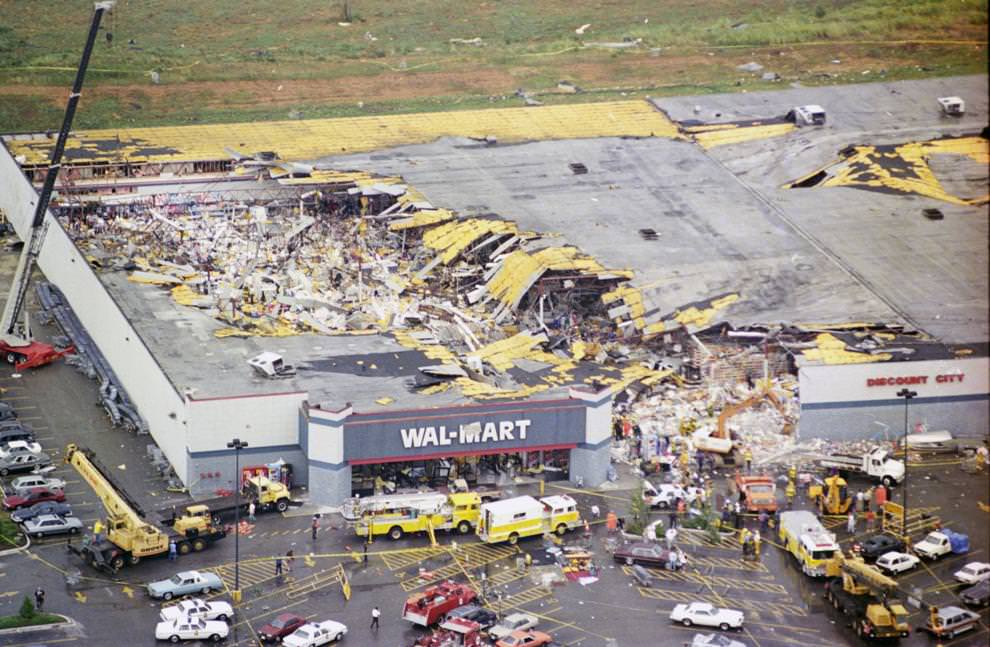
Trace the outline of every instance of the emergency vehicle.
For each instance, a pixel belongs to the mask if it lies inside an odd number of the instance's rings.
[[[805,574],[812,577],[821,577],[825,575],[827,563],[840,548],[833,533],[827,532],[812,512],[803,511],[787,511],[780,514],[779,538],[786,548],[797,560]]]
[[[427,627],[438,622],[454,609],[474,601],[477,596],[476,592],[467,585],[448,580],[409,597],[404,605],[402,618],[420,626]]]
[[[396,541],[406,533],[427,532],[434,530],[456,530],[462,534],[467,534],[477,526],[481,507],[481,496],[471,491],[462,493],[425,495],[398,495],[390,497],[381,497],[374,507],[364,510],[360,518],[355,525],[355,532],[358,536],[367,537],[370,530],[371,536],[387,535]]]
[[[476,533],[483,542],[492,543],[507,541],[511,544],[516,544],[520,538],[553,532],[560,535],[583,524],[575,500],[568,495],[556,495],[542,498],[538,500],[530,496],[523,496],[482,504],[480,518]]]

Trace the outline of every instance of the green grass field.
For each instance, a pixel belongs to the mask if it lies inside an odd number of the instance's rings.
[[[578,100],[614,99],[623,95],[715,92],[780,86],[735,68],[752,60],[781,75],[782,82],[827,83],[986,72],[987,0],[675,0],[599,0],[595,2],[552,0],[415,0],[234,1],[120,0],[105,28],[93,57],[77,125],[82,128],[437,110],[522,103],[512,94],[520,87],[548,102],[576,100],[556,90],[558,81],[567,79],[587,91]],[[56,128],[90,20],[92,4],[89,0],[0,0],[0,132]]]

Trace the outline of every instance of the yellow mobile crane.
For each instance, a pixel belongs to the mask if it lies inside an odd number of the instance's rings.
[[[181,531],[165,531],[143,520],[144,511],[114,480],[109,471],[97,461],[90,450],[71,444],[66,447],[64,461],[73,466],[97,494],[107,512],[106,537],[99,533],[87,538],[79,545],[69,544],[69,550],[95,568],[113,573],[128,565],[137,565],[143,558],[168,554],[170,542],[174,541],[180,554],[203,550],[210,544],[226,536],[224,528],[213,526],[209,516],[187,520],[183,517],[176,525]]]
[[[836,551],[835,556],[826,563],[826,574],[829,579],[826,584],[825,598],[837,609],[853,617],[853,627],[859,637],[866,639],[876,639],[908,637],[911,628],[906,621],[908,613],[903,604],[887,598],[898,591],[897,582],[883,574],[875,567],[864,562],[861,557],[847,557],[840,551]]]

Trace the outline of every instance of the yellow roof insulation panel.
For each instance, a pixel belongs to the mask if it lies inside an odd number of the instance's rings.
[[[429,142],[445,136],[492,137],[503,142],[629,136],[679,138],[675,124],[644,99],[595,103],[340,118],[190,126],[110,129],[74,132],[67,142],[68,163],[128,161],[135,163],[226,159],[225,146],[249,155],[261,151],[276,151],[282,159],[296,161],[344,153],[364,152],[397,146]],[[23,154],[28,165],[46,166],[54,140],[41,136],[34,139],[13,140],[7,143],[15,156]]]
[[[701,146],[706,149],[718,146],[739,143],[780,136],[794,131],[797,127],[791,123],[783,123],[781,124],[773,124],[752,126],[729,129],[712,130],[693,134],[694,140]]]
[[[821,333],[816,338],[817,348],[803,350],[803,356],[808,359],[830,365],[880,362],[890,360],[893,356],[888,353],[871,354],[848,351],[843,341],[828,333]]]
[[[501,267],[487,284],[489,294],[514,309],[528,290],[546,271],[572,271],[578,274],[598,274],[607,272],[629,278],[625,271],[613,272],[607,270],[594,259],[583,255],[578,249],[571,247],[550,247],[531,253],[519,249],[505,258]]]
[[[517,234],[518,230],[515,222],[490,219],[471,219],[448,222],[426,232],[423,237],[423,242],[425,246],[441,253],[441,261],[446,265],[456,259],[459,255],[476,241],[489,234],[496,233]]]
[[[410,217],[394,221],[389,224],[389,231],[399,231],[409,229],[420,228],[448,221],[454,218],[454,213],[446,209],[436,209],[419,211]]]

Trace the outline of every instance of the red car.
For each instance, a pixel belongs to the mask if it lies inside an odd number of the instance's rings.
[[[552,637],[545,633],[533,630],[527,630],[523,631],[515,631],[496,642],[497,647],[541,647],[549,645],[553,642]]]
[[[263,642],[278,642],[286,636],[292,633],[297,629],[307,623],[306,619],[298,615],[291,613],[283,613],[261,627],[257,630],[258,638]]]
[[[3,503],[5,509],[9,510],[13,510],[24,507],[47,501],[64,502],[65,498],[64,492],[60,490],[51,490],[47,488],[40,487],[29,490],[20,495],[13,495],[5,497]]]

